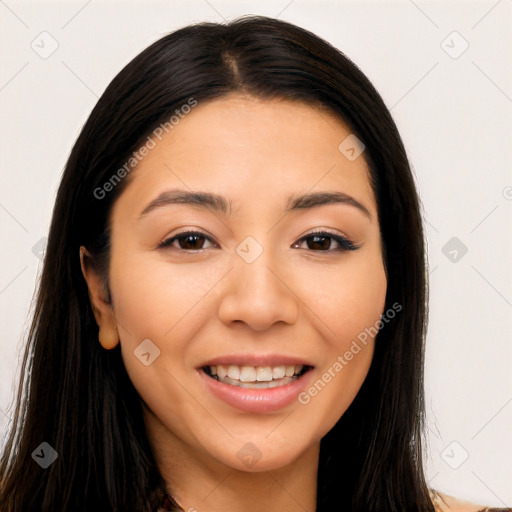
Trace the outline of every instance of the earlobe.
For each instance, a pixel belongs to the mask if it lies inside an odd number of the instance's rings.
[[[115,324],[106,326],[102,325],[99,328],[98,338],[100,343],[105,350],[110,350],[115,348],[119,342],[119,337],[118,333],[117,328]]]
[[[92,264],[92,256],[84,246],[80,246],[80,261],[82,273],[87,284],[91,305],[96,322],[99,328],[98,338],[100,343],[106,350],[110,350],[116,347],[119,342],[119,337],[117,329],[117,324],[113,312],[112,307],[105,296],[105,291],[103,281],[101,277],[94,268]]]

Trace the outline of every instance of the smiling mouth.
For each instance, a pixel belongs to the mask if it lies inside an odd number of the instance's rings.
[[[205,366],[201,368],[209,377],[222,383],[239,387],[255,389],[264,389],[273,388],[286,385],[296,380],[313,368],[312,366],[302,365],[255,366],[218,365],[212,366]]]

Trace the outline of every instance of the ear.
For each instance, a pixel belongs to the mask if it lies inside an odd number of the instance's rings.
[[[82,273],[88,286],[89,296],[92,308],[96,322],[99,327],[99,340],[104,349],[110,350],[116,347],[119,342],[119,337],[117,329],[117,324],[114,316],[112,307],[107,299],[104,284],[101,277],[92,264],[92,256],[84,246],[80,246],[80,261]]]

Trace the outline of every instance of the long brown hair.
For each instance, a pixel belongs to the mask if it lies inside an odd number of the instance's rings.
[[[423,233],[418,198],[403,144],[388,109],[366,76],[346,56],[319,37],[292,24],[266,17],[246,17],[224,24],[202,23],[182,28],[158,40],[130,62],[110,83],[86,122],[67,162],[56,200],[32,325],[24,356],[13,424],[0,465],[0,509],[5,512],[52,511],[148,511],[164,494],[165,484],[157,467],[145,433],[140,400],[123,366],[119,346],[110,352],[102,349],[80,266],[79,247],[85,244],[108,283],[109,243],[109,213],[128,180],[128,176],[100,198],[97,192],[123,165],[159,124],[193,97],[199,104],[238,90],[263,99],[284,98],[326,107],[351,127],[352,132],[363,142],[377,204],[388,282],[386,309],[396,302],[404,308],[378,335],[371,369],[357,397],[332,430],[321,441],[318,481],[317,512],[343,510],[356,512],[433,511],[423,473],[421,443],[423,423],[423,350],[426,319],[426,282]],[[59,454],[57,460],[44,470],[30,456],[45,441]]]

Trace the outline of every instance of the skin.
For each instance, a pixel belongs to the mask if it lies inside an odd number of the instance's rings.
[[[128,373],[143,402],[147,432],[155,457],[169,488],[185,510],[210,511],[278,511],[315,510],[318,461],[320,441],[349,407],[367,374],[375,347],[372,339],[306,406],[296,401],[273,413],[248,413],[232,407],[208,392],[196,369],[213,357],[235,353],[284,354],[303,358],[315,366],[308,374],[309,384],[321,378],[366,327],[375,325],[384,309],[387,279],[382,259],[376,201],[370,185],[368,168],[363,155],[351,162],[337,148],[352,131],[330,112],[287,100],[265,100],[234,94],[196,106],[142,161],[132,173],[128,185],[114,205],[111,216],[112,246],[109,280],[113,303],[106,302],[100,277],[93,271],[86,248],[81,248],[82,270],[86,278],[103,348],[111,349],[121,342],[123,360]],[[173,189],[215,192],[232,201],[232,212],[227,214],[182,204],[159,207],[140,217],[145,207],[163,191]],[[330,204],[284,213],[288,195],[319,191],[344,192],[366,207],[370,215],[349,204]],[[345,236],[360,248],[354,251],[340,250],[334,238],[326,251],[302,238],[318,228]],[[185,251],[177,239],[172,247],[158,248],[160,242],[190,229],[207,234],[217,245],[200,238],[195,251]],[[263,247],[263,253],[250,265],[236,253],[236,247],[249,235]],[[145,367],[133,352],[144,339],[149,339],[161,350],[160,356]],[[257,446],[262,458],[248,468],[236,453],[249,442]]]
[[[436,504],[440,512],[447,512],[451,511],[456,512],[483,512],[486,507],[477,505],[465,501],[459,500],[451,496],[439,493],[439,497]]]

